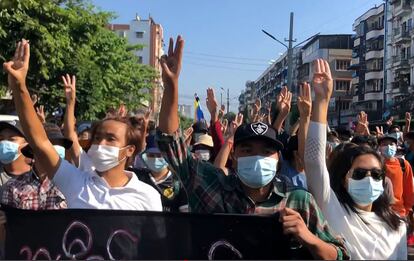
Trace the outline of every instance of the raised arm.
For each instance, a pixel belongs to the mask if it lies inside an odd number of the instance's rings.
[[[78,140],[78,136],[75,130],[75,126],[76,122],[75,117],[76,92],[76,76],[72,74],[72,78],[69,74],[64,75],[66,76],[62,76],[62,81],[63,81],[66,100],[66,108],[64,118],[64,133],[65,137],[69,139],[73,142],[72,146],[69,151],[70,158],[68,160],[74,163],[78,168],[80,163],[80,153],[81,147]]]
[[[406,133],[410,132],[411,118],[411,114],[410,112],[406,112],[405,117],[405,127],[403,132]]]
[[[277,97],[277,102],[276,106],[277,106],[278,115],[274,123],[273,122],[273,127],[279,134],[283,128],[283,124],[289,113],[291,108],[292,92],[288,91],[287,87],[283,87],[283,88]]]
[[[215,98],[214,89],[208,87],[207,92],[206,104],[210,114],[211,118],[210,127],[210,131],[213,141],[214,146],[213,151],[214,155],[212,156],[215,158],[219,152],[224,143],[224,139],[221,130],[222,127],[219,119],[217,109],[218,105],[216,100]]]
[[[3,64],[3,68],[8,74],[8,84],[12,91],[16,110],[21,124],[27,140],[40,162],[39,162],[50,179],[52,179],[58,168],[60,163],[60,159],[58,154],[48,139],[42,124],[38,118],[35,110],[28,90],[26,84],[26,78],[29,67],[30,53],[30,47],[29,42],[23,39],[22,41],[18,43],[15,54],[12,60]]]
[[[312,104],[310,85],[305,82],[300,87],[300,94],[298,98],[298,107],[300,115],[299,125],[298,138],[298,151],[300,159],[304,162],[305,145],[309,126]]]
[[[226,140],[224,144],[221,148],[215,159],[214,164],[215,167],[222,169],[226,176],[227,174],[228,176],[228,170],[226,166],[229,156],[233,147],[234,141],[234,135],[236,130],[243,122],[243,114],[239,113],[236,117],[236,118],[230,125],[230,130],[229,135]]]
[[[326,209],[330,201],[330,197],[335,194],[331,192],[329,175],[326,164],[326,146],[327,132],[326,128],[328,107],[333,88],[333,82],[328,62],[319,58],[314,64],[315,68],[314,78],[312,83],[315,94],[315,100],[312,108],[311,121],[308,132],[307,137],[304,157],[305,159],[305,170],[307,178],[307,183],[309,191],[312,193],[321,209],[326,213]]]
[[[179,127],[178,108],[178,82],[182,64],[182,58],[184,43],[184,41],[181,36],[178,35],[176,45],[174,50],[174,43],[172,38],[170,38],[169,48],[168,55],[164,55],[161,59],[162,73],[162,77],[164,84],[164,94],[162,100],[162,104],[160,112],[159,121],[159,130],[166,134],[172,134],[177,131]]]

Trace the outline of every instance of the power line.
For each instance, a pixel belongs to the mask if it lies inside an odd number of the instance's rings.
[[[250,69],[238,68],[230,67],[220,66],[205,64],[195,63],[191,62],[187,62],[184,64],[188,64],[192,65],[205,67],[210,68],[224,69],[228,70],[245,71],[258,72],[262,72],[265,70],[258,70]]]
[[[203,61],[210,61],[219,63],[232,64],[242,65],[257,66],[266,66],[266,64],[260,63],[252,63],[234,62],[228,61],[218,60],[215,58],[202,58],[194,56],[193,56],[190,54],[186,54],[187,58],[192,59],[197,59]]]
[[[215,54],[199,53],[188,51],[185,52],[185,53],[199,56],[203,56],[212,57],[223,58],[239,60],[243,60],[260,61],[268,61],[268,59],[260,58],[251,58],[241,57],[227,56],[217,55]]]

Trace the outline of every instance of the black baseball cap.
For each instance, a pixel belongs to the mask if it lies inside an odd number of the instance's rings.
[[[60,129],[56,124],[50,123],[44,123],[44,128],[46,132],[48,138],[53,145],[59,145],[65,148],[66,149],[70,149],[73,143],[72,141],[64,137]],[[24,156],[29,158],[33,158],[33,153],[32,148],[28,145],[21,150],[21,151]]]
[[[263,139],[267,141],[271,142],[278,151],[282,151],[284,147],[282,142],[277,139],[277,134],[275,130],[269,125],[262,122],[258,122],[254,123],[244,124],[238,127],[235,134],[234,141],[235,146],[241,142],[251,139]]]
[[[394,135],[390,134],[387,134],[379,138],[378,139],[378,143],[379,145],[382,141],[387,140],[391,140],[396,143],[398,143],[398,141],[396,137]]]
[[[200,120],[202,121],[197,121],[197,122],[193,124],[192,129],[193,127],[193,132],[196,133],[207,133],[208,131],[208,126],[206,121],[204,120]]]
[[[25,137],[22,127],[20,123],[20,121],[16,120],[13,120],[9,121],[0,121],[0,131],[4,129],[10,129],[18,133],[23,137]]]

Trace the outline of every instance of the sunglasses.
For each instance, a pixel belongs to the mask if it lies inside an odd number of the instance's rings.
[[[385,174],[383,170],[374,168],[375,169],[369,169],[357,168],[352,171],[352,178],[356,180],[360,180],[364,178],[370,173],[370,176],[375,180],[380,181],[378,180],[383,180],[385,176]]]

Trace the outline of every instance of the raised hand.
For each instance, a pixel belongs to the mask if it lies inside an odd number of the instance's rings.
[[[376,126],[377,136],[379,138],[383,136],[384,136],[384,131],[382,126],[380,127]]]
[[[298,107],[300,115],[301,118],[308,117],[310,117],[312,105],[312,101],[311,94],[310,85],[306,82],[304,82],[304,83],[300,85],[299,91],[298,102]]]
[[[363,111],[361,111],[357,116],[357,121],[356,132],[361,135],[369,135],[369,128],[368,115]]]
[[[218,117],[221,119],[223,116],[224,118],[225,112],[225,105],[221,105],[221,107],[219,111]]]
[[[63,80],[65,94],[66,100],[67,103],[71,102],[75,102],[76,98],[76,76],[72,74],[72,78],[69,74],[64,75],[66,76],[62,76],[62,82]]]
[[[23,40],[18,42],[13,59],[9,62],[5,62],[3,65],[4,70],[8,73],[8,81],[9,87],[14,88],[19,86],[25,85],[25,83],[29,67],[30,53],[30,46],[27,40],[23,39]]]
[[[188,146],[190,146],[192,138],[193,130],[195,130],[191,127],[188,128],[184,131],[183,136],[184,140]]]
[[[120,117],[126,117],[127,115],[128,110],[127,109],[125,105],[126,104],[121,103],[119,108],[118,109],[117,115]]]
[[[226,119],[224,119],[222,123],[222,131],[223,135],[226,134],[228,126],[228,120]]]
[[[182,60],[184,44],[184,41],[180,35],[177,38],[175,48],[174,47],[174,41],[170,37],[168,54],[161,57],[162,75],[163,82],[165,87],[170,88],[178,88],[178,81],[180,73],[182,66]]]
[[[315,95],[317,100],[324,101],[328,103],[331,97],[333,90],[333,81],[329,64],[326,60],[321,59],[317,59],[314,63],[314,74],[312,84],[314,89]]]
[[[411,122],[411,113],[410,112],[406,112],[405,116],[405,120]]]
[[[46,116],[44,110],[44,106],[42,105],[38,107],[36,107],[36,112],[39,119],[43,124],[46,123]]]
[[[292,93],[289,91],[288,91],[287,87],[283,87],[276,99],[277,103],[277,108],[281,116],[285,117],[289,114],[291,107]]]
[[[214,91],[212,88],[208,88],[207,91],[207,93],[206,104],[211,116],[211,120],[214,122],[218,119],[217,110],[218,105],[216,100],[215,97]]]
[[[243,122],[243,114],[239,113],[236,117],[234,121],[231,122],[229,131],[227,139],[233,141],[235,133],[237,129]]]

